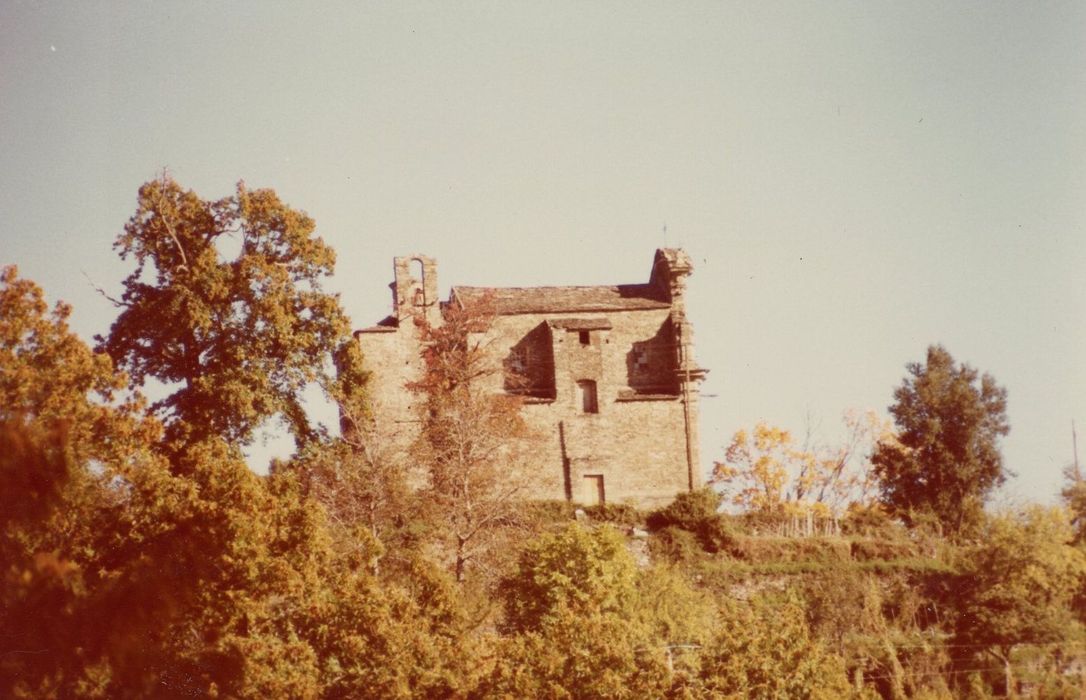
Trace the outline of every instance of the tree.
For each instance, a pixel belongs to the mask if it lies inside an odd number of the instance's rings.
[[[798,531],[799,520],[806,519],[805,534],[812,534],[814,517],[828,521],[834,529],[848,502],[863,502],[867,499],[871,480],[867,455],[876,438],[886,429],[875,412],[847,411],[844,416],[846,438],[836,446],[812,445],[810,437],[799,447],[789,431],[759,421],[750,432],[743,429],[736,432],[726,452],[724,461],[715,463],[712,482],[723,484],[732,495],[732,502],[749,511],[777,517],[781,525],[787,517],[793,532]]]
[[[496,391],[491,380],[501,369],[486,349],[486,334],[494,317],[487,302],[468,308],[452,308],[445,312],[441,325],[432,325],[421,317],[416,319],[422,344],[423,377],[407,387],[424,398],[420,405],[420,433],[412,452],[427,472],[426,494],[437,509],[443,526],[449,531],[454,571],[457,581],[464,581],[468,565],[487,552],[500,528],[519,522],[519,505],[532,478],[519,468],[536,438],[520,415],[521,398]]]
[[[999,448],[999,438],[1010,431],[1006,416],[1006,393],[989,374],[978,375],[976,370],[965,364],[959,366],[943,347],[936,345],[928,348],[926,364],[910,363],[907,367],[909,375],[894,392],[895,402],[889,409],[894,418],[897,431],[896,439],[883,439],[877,446],[872,459],[883,502],[908,524],[915,524],[918,518],[933,517],[950,533],[957,533],[977,518],[983,503],[993,489],[1003,483],[1007,475]]]
[[[261,423],[275,415],[283,419],[299,443],[312,439],[317,432],[304,411],[301,392],[311,383],[334,384],[330,371],[333,354],[350,341],[348,323],[335,296],[321,290],[322,277],[332,274],[335,256],[331,248],[313,234],[315,224],[307,215],[284,205],[272,190],[250,190],[240,182],[234,196],[214,201],[203,200],[165,175],[140,187],[137,210],[114,245],[123,259],[134,258],[137,268],[125,279],[123,297],[115,302],[122,310],[106,338],[99,338],[99,346],[140,385],[152,378],[164,384],[170,393],[151,407],[165,422],[169,438],[220,436],[235,445],[249,444]],[[232,259],[225,258],[231,237],[240,239],[240,252]],[[339,371],[360,374],[356,363]]]
[[[50,310],[45,302],[43,290],[32,281],[20,278],[16,266],[0,269],[0,420],[16,420],[33,424],[49,432],[62,422],[68,443],[75,452],[76,461],[93,458],[104,460],[117,456],[157,434],[157,424],[142,417],[142,397],[128,392],[128,377],[115,371],[108,355],[94,352],[69,329],[67,322],[72,307],[60,301]]]
[[[625,698],[662,697],[676,678],[673,674],[679,649],[693,651],[708,638],[714,615],[711,603],[674,571],[662,567],[639,572],[622,536],[607,525],[589,530],[573,522],[561,531],[540,536],[522,550],[514,570],[499,587],[506,614],[501,628],[507,635],[494,641],[496,661],[479,688],[479,697]]]
[[[1062,509],[1033,506],[1021,513],[996,515],[985,522],[980,543],[967,552],[953,597],[957,613],[953,638],[959,649],[981,651],[1000,663],[1004,671],[1005,692],[1013,693],[1012,656],[1017,646],[1067,642],[1082,632],[1071,610],[1073,598],[1086,572],[1086,555],[1071,544],[1073,533],[1067,512]]]
[[[786,489],[790,481],[790,474],[796,462],[804,460],[809,457],[795,448],[793,438],[788,431],[759,422],[749,434],[746,430],[738,430],[727,450],[724,462],[718,462],[714,465],[713,482],[730,485],[734,491],[733,503],[748,510],[774,514],[782,513],[785,507]]]
[[[393,436],[381,429],[380,421],[376,417],[371,420],[352,421],[352,426],[341,437],[314,445],[286,466],[290,470],[300,473],[309,493],[323,505],[337,540],[349,547],[369,549],[372,556],[370,567],[374,576],[379,573],[381,560],[393,542],[394,536],[403,532],[412,513],[417,517],[419,499],[409,487],[406,456]],[[273,471],[280,471],[275,463]]]
[[[843,661],[812,638],[799,601],[791,595],[786,595],[782,601],[755,596],[747,605],[730,601],[721,615],[721,623],[714,639],[702,653],[699,679],[703,694],[708,697],[749,698],[839,698],[849,696],[849,687]]]
[[[1086,478],[1082,473],[1076,462],[1064,469],[1065,484],[1061,490],[1061,496],[1071,513],[1076,544],[1086,542]]]
[[[570,610],[575,616],[592,612],[614,613],[626,619],[632,615],[636,598],[637,568],[620,535],[609,527],[587,530],[574,523],[558,533],[542,536],[525,547],[519,557],[515,572],[504,580],[501,587],[505,608],[504,630],[511,632],[539,630],[562,609]]]
[[[67,305],[48,310],[40,289],[8,267],[0,277],[0,672],[0,696],[7,697],[356,697],[371,691],[385,697],[450,696],[465,681],[471,657],[449,582],[417,561],[394,580],[380,580],[369,571],[370,551],[337,551],[320,502],[304,497],[298,475],[289,469],[263,478],[253,473],[223,439],[176,426],[172,445],[162,445],[158,423],[142,414],[140,401],[105,354],[93,352],[66,328]]]
[[[890,422],[871,409],[861,411],[850,409],[843,413],[845,432],[844,440],[836,445],[826,446],[815,449],[819,467],[814,489],[814,500],[825,505],[836,517],[848,505],[866,506],[872,503],[875,484],[870,457],[879,440],[890,434]]]

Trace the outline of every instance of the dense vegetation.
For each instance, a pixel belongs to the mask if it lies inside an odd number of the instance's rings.
[[[714,471],[714,485],[649,514],[618,504],[576,512],[570,504],[525,501],[532,484],[510,467],[530,439],[513,398],[487,396],[476,381],[490,371],[470,338],[487,316],[456,317],[440,328],[424,328],[426,375],[409,388],[423,397],[423,434],[416,444],[400,450],[365,403],[365,375],[337,298],[320,288],[335,259],[306,216],[283,205],[273,193],[239,187],[235,196],[208,203],[165,177],[141,187],[138,208],[116,245],[137,267],[125,281],[116,323],[92,350],[68,329],[66,305],[47,308],[41,288],[5,267],[0,285],[0,697],[145,697],[944,698],[1019,694],[1075,698],[1082,694],[1086,605],[1086,487],[1079,472],[1069,469],[1064,508],[1029,507],[1015,512],[987,512],[984,500],[1005,476],[997,439],[1007,432],[1004,390],[936,345],[894,393],[893,427],[871,413],[846,416],[847,439],[840,445],[797,444],[789,432],[762,423],[738,434]],[[262,477],[249,470],[240,451],[268,419],[279,419],[298,441],[297,454]],[[342,435],[310,422],[300,395],[315,382],[341,407]],[[225,259],[219,237],[241,237],[238,257]],[[163,397],[149,405],[141,391]]]

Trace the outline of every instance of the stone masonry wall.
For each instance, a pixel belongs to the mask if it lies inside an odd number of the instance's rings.
[[[539,440],[528,463],[509,466],[530,471],[537,486],[536,498],[594,503],[602,493],[606,503],[631,503],[644,509],[669,503],[678,493],[700,485],[697,445],[697,382],[690,379],[689,369],[700,379],[705,373],[683,355],[689,352],[689,324],[684,321],[681,276],[672,290],[673,303],[651,301],[641,307],[593,311],[514,312],[496,316],[484,342],[496,372],[488,379],[491,391],[513,393],[525,397],[521,413]],[[412,314],[424,314],[433,322],[441,323],[436,304],[436,263],[428,257],[396,258],[393,288],[395,314],[378,326],[356,333],[370,377],[368,391],[374,403],[379,433],[405,450],[415,438],[420,425],[413,405],[421,399],[404,387],[421,373],[419,334]],[[556,295],[555,288],[547,288],[554,307],[572,306]],[[680,251],[658,251],[653,276],[656,280],[662,253],[684,256]],[[410,275],[411,265],[424,267],[425,282]],[[579,296],[584,288],[570,288]]]
[[[534,463],[526,466],[543,478],[542,498],[588,500],[592,483],[584,477],[602,475],[607,503],[631,502],[643,508],[664,504],[689,487],[683,407],[679,393],[631,396],[629,356],[636,343],[659,343],[660,329],[669,327],[669,309],[575,313],[576,318],[608,321],[611,329],[590,330],[588,346],[580,344],[580,331],[553,328],[555,395],[553,400],[528,400],[522,410],[523,417],[545,441]],[[556,313],[503,316],[496,318],[490,333],[496,339],[490,346],[496,362],[512,347],[541,324],[569,319],[571,314]],[[577,381],[595,380],[597,413],[584,413],[577,391]],[[675,386],[673,363],[659,362],[660,375],[650,384]],[[642,369],[634,376],[644,379],[648,369]],[[502,390],[496,376],[494,390]]]

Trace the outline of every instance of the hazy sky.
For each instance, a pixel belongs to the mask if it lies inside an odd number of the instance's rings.
[[[110,244],[135,208],[137,187],[163,167],[207,199],[231,195],[235,181],[276,189],[290,205],[308,211],[340,257],[331,283],[359,328],[388,313],[392,256],[418,251],[438,257],[442,294],[451,285],[607,284],[646,281],[656,246],[683,245],[698,265],[689,285],[698,359],[710,369],[702,420],[706,468],[738,429],[761,418],[802,434],[808,412],[830,440],[846,407],[886,409],[909,361],[922,360],[929,343],[942,342],[956,358],[993,374],[1008,390],[1011,433],[1003,443],[1008,466],[1018,474],[1006,496],[1053,501],[1071,452],[1070,421],[1086,425],[1086,3],[875,3],[544,2],[528,3],[17,2],[0,2],[0,263],[14,262],[50,295],[74,303],[73,326],[86,338],[109,329],[114,313],[87,279],[115,292],[129,268],[115,257]]]

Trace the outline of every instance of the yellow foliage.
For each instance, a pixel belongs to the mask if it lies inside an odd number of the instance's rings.
[[[797,446],[790,431],[759,421],[751,430],[741,429],[735,433],[722,461],[715,463],[711,482],[723,485],[733,504],[745,510],[793,517],[838,518],[850,502],[866,503],[870,501],[874,488],[868,457],[876,440],[894,440],[888,422],[872,410],[863,411],[849,410],[843,416],[846,438],[837,446]]]

